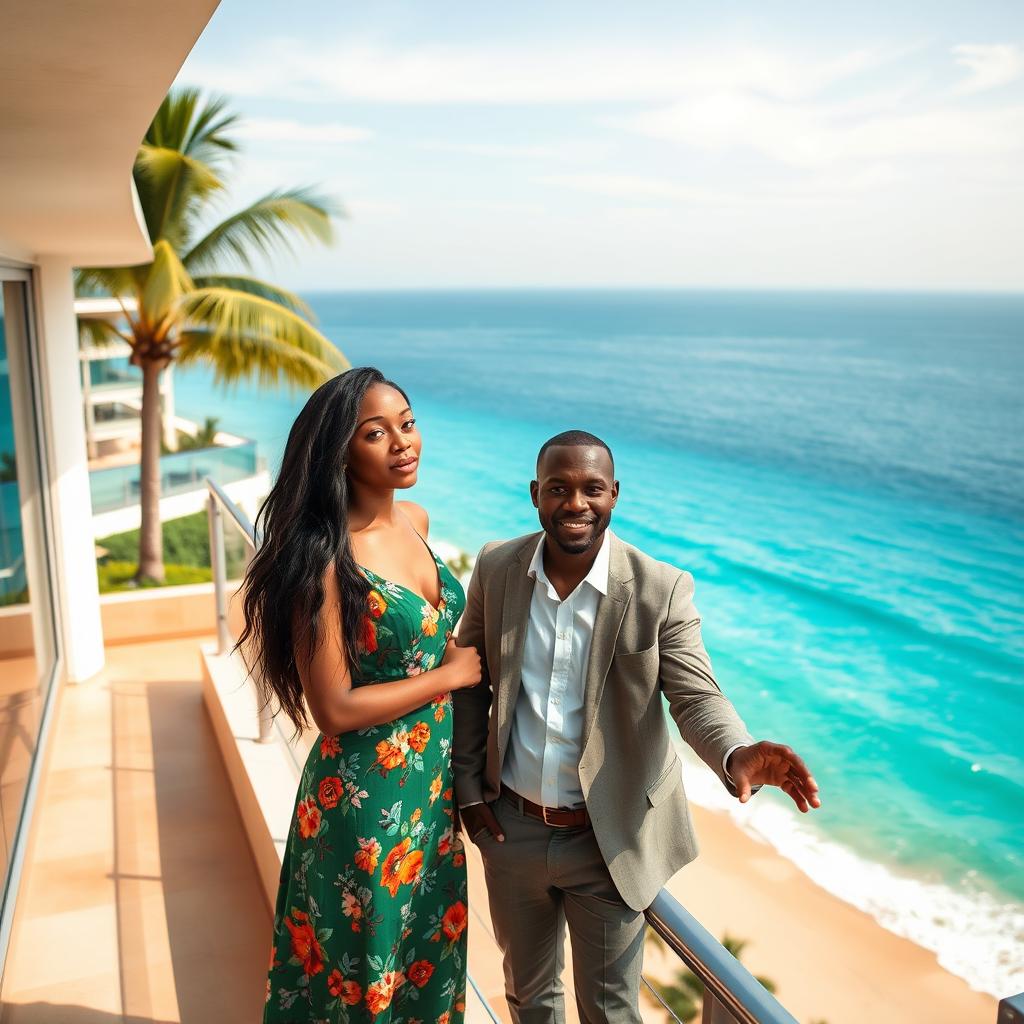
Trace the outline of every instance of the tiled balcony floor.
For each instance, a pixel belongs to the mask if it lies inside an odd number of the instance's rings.
[[[50,759],[37,802],[34,843],[29,855],[0,998],[1,1024],[107,1024],[153,1022],[254,1022],[261,1012],[271,919],[201,698],[197,638],[108,647],[106,669],[88,684],[65,687],[51,736]]]

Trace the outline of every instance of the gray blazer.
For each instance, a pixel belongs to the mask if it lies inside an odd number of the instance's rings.
[[[611,535],[609,586],[598,607],[586,674],[579,777],[595,836],[612,878],[626,904],[637,911],[649,906],[664,883],[698,853],[683,784],[680,761],[669,736],[662,700],[663,693],[682,737],[735,794],[723,771],[722,758],[730,746],[754,742],[740,718],[717,684],[701,638],[700,617],[692,602],[693,580],[689,573],[658,561]],[[482,683],[455,692],[453,760],[456,798],[460,804],[497,799],[521,677],[521,663],[533,587],[527,572],[540,532],[525,537],[486,545],[478,555],[459,632],[459,644],[476,646],[483,661]]]

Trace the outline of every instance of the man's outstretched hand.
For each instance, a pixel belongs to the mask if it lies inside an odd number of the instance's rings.
[[[790,796],[800,811],[804,813],[821,806],[817,784],[803,760],[788,746],[767,741],[761,741],[751,745],[737,749],[730,755],[726,768],[733,780],[740,802],[746,803],[751,798],[751,787],[759,785],[777,786]]]

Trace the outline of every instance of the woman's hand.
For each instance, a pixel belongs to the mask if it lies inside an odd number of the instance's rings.
[[[459,647],[454,640],[448,640],[441,666],[450,676],[451,689],[460,689],[475,686],[481,681],[482,675],[481,660],[475,646]]]

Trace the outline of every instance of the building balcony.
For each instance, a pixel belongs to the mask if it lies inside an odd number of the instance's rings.
[[[161,519],[168,519],[198,511],[204,507],[207,493],[205,479],[210,478],[224,486],[231,497],[245,507],[251,507],[270,490],[269,477],[255,441],[226,434],[218,434],[218,440],[226,442],[213,447],[186,450],[162,455],[160,459],[161,489]],[[138,448],[132,448],[101,460],[95,460],[93,465],[102,465],[103,461],[121,463],[92,469],[89,475],[95,536],[102,536],[139,526],[141,475]]]

